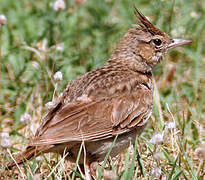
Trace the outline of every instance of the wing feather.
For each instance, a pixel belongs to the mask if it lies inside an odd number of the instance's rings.
[[[31,141],[31,145],[53,144],[73,142],[74,141],[92,141],[105,139],[124,132],[130,131],[130,128],[137,126],[142,126],[149,117],[151,113],[152,105],[152,91],[145,87],[141,87],[134,92],[130,94],[127,93],[116,97],[112,97],[95,101],[94,100],[88,101],[78,101],[65,105],[53,116],[51,120],[46,123],[41,129],[41,132]]]

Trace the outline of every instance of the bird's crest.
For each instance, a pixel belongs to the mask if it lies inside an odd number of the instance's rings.
[[[153,35],[160,35],[164,36],[166,34],[159,29],[154,26],[141,12],[134,6],[134,12],[137,18],[139,26],[144,30],[149,32]]]

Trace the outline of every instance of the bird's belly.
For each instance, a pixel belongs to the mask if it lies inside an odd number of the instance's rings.
[[[125,133],[117,137],[116,141],[113,147],[112,148],[110,155],[112,157],[114,157],[125,150],[126,149],[132,144],[134,144],[137,135],[140,135],[143,130],[145,126],[144,124],[144,126],[139,128],[135,128],[131,131],[127,133]],[[101,141],[89,143],[86,146],[86,150],[89,154],[92,160],[90,161],[103,161],[106,155],[110,149],[113,143],[114,139],[115,138],[111,138]]]
[[[114,157],[122,152],[130,146],[128,145],[134,144],[135,140],[136,140],[136,136],[140,135],[141,133],[144,129],[147,123],[146,122],[143,126],[135,127],[132,131],[125,133],[122,134],[117,137],[116,141],[113,146],[112,145],[115,138],[115,137],[110,138],[101,140],[99,141],[95,141],[85,142],[85,149],[83,148],[80,155],[79,164],[84,164],[85,160],[85,158],[88,163],[96,162],[100,162],[104,160],[104,159],[111,147],[113,147],[109,155],[112,157]],[[80,143],[73,145],[69,144],[71,148],[68,148],[69,155],[68,155],[67,159],[75,163],[78,156],[81,144],[82,143]],[[68,147],[65,143],[64,148]]]

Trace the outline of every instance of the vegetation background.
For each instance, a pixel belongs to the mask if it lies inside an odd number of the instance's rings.
[[[190,0],[174,0],[170,1],[160,0],[66,0],[66,8],[61,11],[54,10],[54,1],[50,0],[0,0],[0,14],[5,14],[8,23],[0,27],[0,130],[1,134],[0,161],[0,170],[4,170],[4,165],[10,160],[10,153],[22,151],[26,145],[27,139],[33,135],[47,109],[53,103],[48,103],[57,97],[71,80],[84,73],[104,64],[111,54],[122,36],[136,21],[133,11],[133,4],[158,27],[172,36],[195,40],[191,45],[175,49],[168,53],[164,61],[154,70],[154,76],[156,81],[155,88],[153,114],[145,131],[137,140],[135,148],[131,147],[119,157],[108,161],[106,167],[114,172],[118,179],[203,179],[205,175],[205,99],[204,91],[205,87],[205,0],[196,1]],[[57,179],[74,178],[75,166],[68,164],[68,169],[64,167],[63,159],[54,154],[50,154],[26,163],[21,172],[17,170],[11,173],[12,178],[39,179]],[[56,81],[53,75],[58,71],[62,72],[63,78]],[[81,174],[75,173],[75,177],[83,178]]]

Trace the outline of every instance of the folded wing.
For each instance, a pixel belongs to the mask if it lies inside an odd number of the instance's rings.
[[[125,93],[119,96],[107,97],[103,99],[93,100],[92,99],[86,100],[83,98],[65,105],[59,109],[51,119],[46,121],[40,129],[37,136],[31,141],[31,145],[38,146],[38,145],[55,144],[70,142],[81,141],[92,141],[105,139],[113,136],[117,134],[122,133],[129,131],[136,126],[141,126],[145,124],[151,113],[152,105],[152,93],[147,87],[143,86],[132,93]]]

